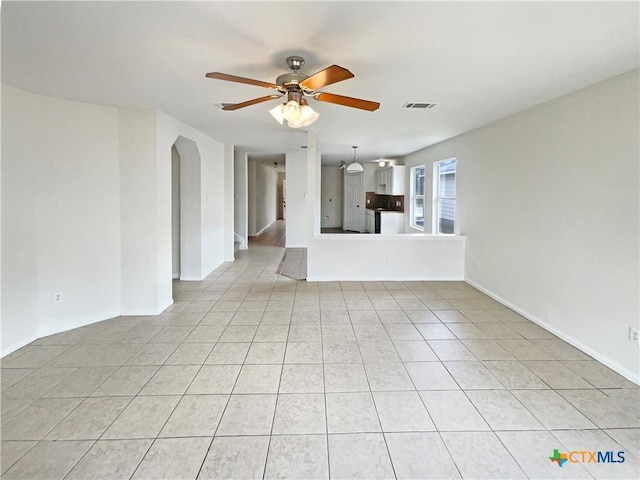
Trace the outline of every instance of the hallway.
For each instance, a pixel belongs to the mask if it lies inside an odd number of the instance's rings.
[[[2,359],[2,478],[200,478],[476,478],[637,477],[639,455],[638,387],[559,339],[462,282],[298,282],[277,274],[284,250],[258,241],[200,282],[174,282],[174,305],[158,316],[119,317],[38,340]],[[548,458],[554,450],[625,451],[624,464],[567,464],[562,470]]]
[[[279,219],[274,222],[263,230],[260,234],[254,237],[249,237],[249,249],[253,243],[255,244],[275,246],[284,248],[286,244],[286,220]]]
[[[290,248],[284,250],[281,262],[276,270],[277,273],[295,280],[305,280],[307,272],[306,267],[307,262],[306,253],[306,248]],[[285,247],[286,243],[286,220],[276,220],[273,224],[263,230],[261,234],[255,237],[249,237],[249,250],[258,245],[265,246]]]

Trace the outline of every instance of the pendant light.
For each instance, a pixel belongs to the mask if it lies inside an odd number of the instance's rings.
[[[353,161],[347,166],[346,171],[348,173],[362,173],[364,170],[363,166],[360,163],[356,162],[356,152],[357,146],[351,146],[354,150]]]

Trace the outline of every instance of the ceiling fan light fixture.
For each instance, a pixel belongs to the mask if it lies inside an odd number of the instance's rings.
[[[284,105],[283,112],[284,117],[288,122],[295,121],[299,119],[301,115],[301,108],[299,103],[295,100],[290,100]]]
[[[283,111],[284,109],[284,104],[280,104],[268,111],[271,115],[276,121],[282,125],[285,119]]]
[[[319,117],[319,113],[315,112],[308,104],[304,98],[301,102],[300,113],[300,117],[296,120],[286,122],[288,126],[292,128],[299,128],[304,127],[310,125],[316,121]]]

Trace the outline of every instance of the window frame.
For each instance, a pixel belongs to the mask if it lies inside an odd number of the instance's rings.
[[[424,225],[426,220],[425,209],[425,184],[424,180],[426,179],[426,164],[411,166],[410,173],[410,227],[424,232]],[[422,219],[423,226],[416,223],[415,219],[416,209],[416,200],[422,199],[422,208],[423,212]],[[422,169],[423,181],[423,194],[417,194],[415,189],[417,173],[418,169]]]
[[[432,211],[432,233],[438,235],[455,235],[457,230],[457,210],[456,206],[457,192],[457,159],[455,157],[444,160],[433,162],[433,188]],[[452,233],[444,233],[440,231],[440,225],[438,217],[438,209],[441,200],[452,200],[454,208],[453,229]],[[440,169],[442,164],[453,162],[455,162],[455,167],[452,173],[455,175],[454,180],[454,196],[440,196],[440,180],[441,174]]]

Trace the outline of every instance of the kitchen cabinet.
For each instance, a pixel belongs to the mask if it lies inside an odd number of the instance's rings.
[[[367,232],[371,233],[375,233],[375,211],[370,209],[366,209],[366,228]]]
[[[404,233],[404,213],[396,211],[379,209],[366,209],[366,229],[368,233],[389,234],[395,234]],[[376,233],[376,223],[379,222],[378,230]]]
[[[380,234],[395,234],[404,233],[404,213],[400,212],[390,211],[381,211],[381,217]]]
[[[405,195],[405,166],[391,166],[379,170],[376,174],[376,193],[382,195]]]

